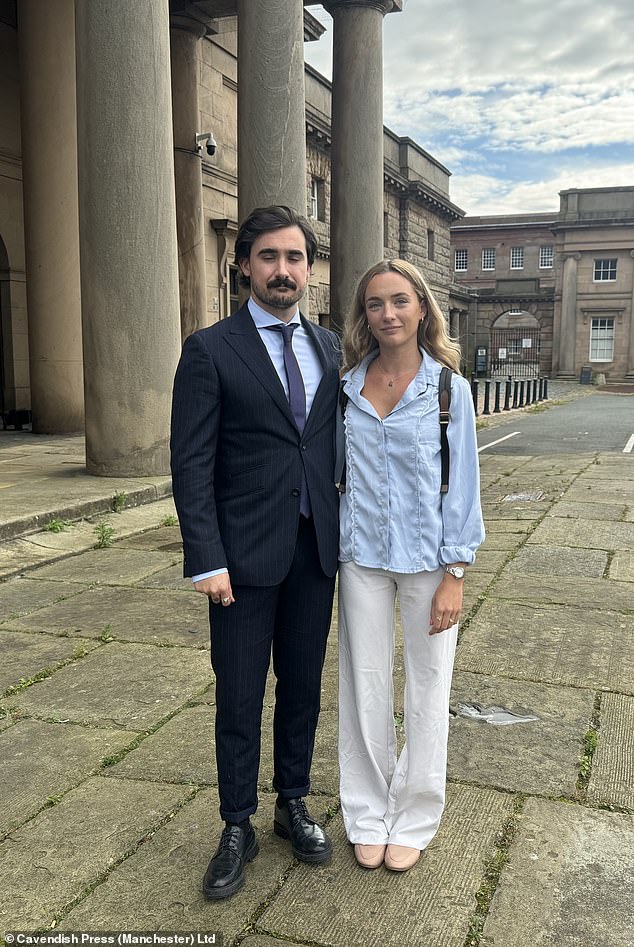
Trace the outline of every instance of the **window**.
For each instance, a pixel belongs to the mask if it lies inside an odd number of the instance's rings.
[[[308,214],[309,218],[322,221],[325,221],[325,182],[321,179],[315,177],[311,177],[310,186],[310,191],[308,207]]]
[[[229,314],[232,315],[237,312],[240,307],[239,302],[239,270],[237,266],[231,265],[229,268]]]
[[[617,258],[612,259],[595,259],[594,264],[594,281],[615,281],[617,274]]]
[[[521,314],[523,310],[521,308],[517,307],[513,307],[508,310],[508,314],[511,315],[519,315]]]
[[[454,267],[455,271],[459,272],[463,272],[467,270],[468,260],[468,253],[467,249],[456,249],[455,252],[455,262]]]
[[[554,259],[554,249],[552,245],[548,245],[539,247],[539,268],[552,268]]]
[[[590,351],[590,361],[601,361],[609,362],[613,360],[614,346],[614,319],[604,318],[593,318],[591,326]]]
[[[496,263],[496,252],[495,248],[482,248],[482,270],[494,270]]]
[[[511,247],[510,268],[513,269],[519,269],[523,268],[524,264],[524,247]]]
[[[427,229],[427,256],[430,261],[435,261],[435,232],[431,229]]]

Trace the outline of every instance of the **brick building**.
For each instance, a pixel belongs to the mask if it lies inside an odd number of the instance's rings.
[[[634,378],[634,187],[565,190],[560,195],[560,211],[555,214],[535,214],[463,218],[451,227],[453,294],[464,302],[463,335],[469,370],[476,368],[476,353],[481,353],[483,373],[494,375],[534,375],[538,373],[567,378],[579,377],[583,366],[606,375],[608,382]]]

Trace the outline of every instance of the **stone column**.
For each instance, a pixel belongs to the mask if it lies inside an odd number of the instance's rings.
[[[81,275],[85,378],[87,468],[90,473],[106,476],[148,476],[169,473],[168,433],[172,382],[180,346],[178,282],[171,103],[168,0],[81,0],[76,9],[77,86]]]
[[[383,136],[383,46],[382,33],[383,15],[402,6],[390,0],[329,0],[324,5],[333,18],[333,66],[332,113],[330,259],[331,327],[342,328],[358,280],[369,267],[383,258],[383,177],[384,159]]]
[[[18,6],[19,29],[20,96],[30,376],[33,429],[35,433],[65,433],[83,430],[84,425],[78,218],[74,16],[74,0],[59,0],[55,3],[44,3],[39,0],[22,0]]]
[[[633,279],[632,292],[630,308],[629,334],[627,368],[627,373],[626,377],[630,379],[634,378],[634,277]],[[630,252],[631,257],[634,258],[634,250]]]
[[[564,259],[562,285],[561,316],[559,339],[559,367],[558,372],[559,376],[573,377],[575,373],[576,327],[577,279],[577,267],[580,257],[580,253],[565,253]]]
[[[199,95],[200,39],[205,33],[204,25],[190,17],[177,15],[171,17],[171,69],[177,235],[181,325],[182,339],[208,324],[206,309],[205,234],[203,210],[202,165],[201,153],[196,144],[196,134],[211,130],[200,127]]]
[[[244,0],[238,0],[238,186],[239,218],[241,222],[255,207],[273,204],[287,204],[305,216],[307,209],[303,0],[267,0],[267,4]]]

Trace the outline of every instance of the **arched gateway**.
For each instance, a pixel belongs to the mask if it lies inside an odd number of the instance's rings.
[[[531,313],[518,309],[510,309],[498,317],[491,327],[491,374],[499,376],[527,377],[532,378],[538,376],[540,371],[540,359],[541,335],[539,322]]]

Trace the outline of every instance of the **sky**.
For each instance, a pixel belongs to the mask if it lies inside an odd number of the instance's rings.
[[[453,173],[449,183],[451,200],[470,215],[557,212],[560,191],[569,188],[634,186],[634,24],[631,0],[604,0],[603,4],[584,0],[404,0],[403,12],[387,14],[384,21],[384,123],[400,136],[409,136]],[[331,79],[332,48],[332,20],[322,7],[310,7],[310,12],[328,28],[320,41],[305,44],[306,61]]]

